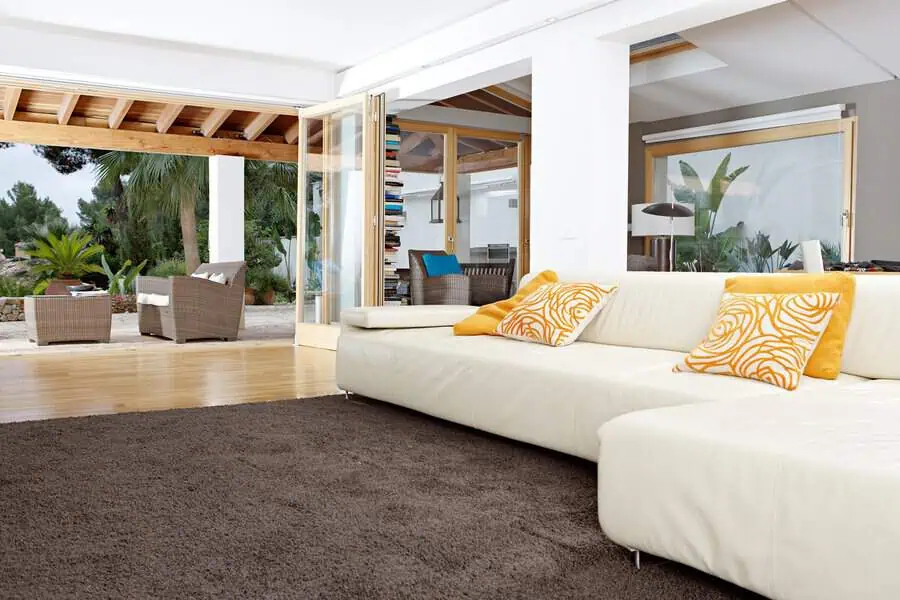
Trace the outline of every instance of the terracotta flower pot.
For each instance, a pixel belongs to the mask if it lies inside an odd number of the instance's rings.
[[[254,305],[256,300],[256,296],[255,291],[251,288],[245,288],[244,293],[244,305]]]
[[[68,286],[72,286],[81,284],[81,281],[77,279],[56,279],[51,280],[45,292],[45,295],[69,295]]]
[[[257,298],[261,304],[266,305],[274,305],[275,301],[275,290],[269,290],[267,291],[258,293]]]

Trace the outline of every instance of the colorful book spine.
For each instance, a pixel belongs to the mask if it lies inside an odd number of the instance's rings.
[[[385,192],[383,201],[384,223],[384,286],[384,305],[397,305],[407,303],[399,294],[400,278],[398,274],[401,239],[400,234],[406,223],[405,206],[403,200],[403,190],[402,171],[399,152],[402,139],[400,127],[396,123],[395,117],[389,114],[386,120],[385,143]]]

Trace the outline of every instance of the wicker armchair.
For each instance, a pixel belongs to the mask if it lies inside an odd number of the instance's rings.
[[[464,274],[454,274],[437,277],[428,277],[422,257],[426,254],[447,255],[444,250],[409,250],[410,279],[410,301],[412,305],[433,304],[456,305],[483,305],[507,298],[511,295],[512,284],[515,274],[515,258],[503,263],[465,263],[461,265]]]
[[[226,278],[225,285],[204,279],[186,276],[164,278],[152,277],[138,277],[136,282],[139,328],[141,334],[165,337],[179,343],[199,339],[219,339],[230,341],[236,340],[242,316],[245,281],[247,268],[244,262],[219,262],[200,265],[195,273],[223,273]],[[152,303],[153,299],[168,298],[166,305],[161,306]]]

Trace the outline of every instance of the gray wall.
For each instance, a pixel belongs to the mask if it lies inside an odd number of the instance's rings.
[[[631,124],[630,151],[629,196],[632,202],[642,202],[644,194],[644,145],[640,137],[648,134],[797,110],[837,104],[855,105],[855,111],[859,118],[858,161],[856,215],[856,247],[855,256],[857,260],[880,259],[900,260],[900,80],[883,83],[842,89],[834,91],[662,121]],[[640,245],[633,241],[629,251],[640,251]]]

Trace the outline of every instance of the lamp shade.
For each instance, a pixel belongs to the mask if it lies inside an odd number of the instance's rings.
[[[670,203],[665,202],[661,203],[655,203],[647,205],[642,209],[642,212],[649,215],[664,217],[673,217],[677,218],[694,216],[693,209],[686,205],[676,202]]]
[[[693,205],[684,203],[676,203],[676,209],[684,208],[690,212],[687,216],[661,216],[645,212],[645,208],[659,206],[655,204],[636,204],[632,205],[631,235],[636,236],[684,236],[691,237],[695,235],[695,221],[693,209]],[[665,205],[671,207],[671,202]]]

